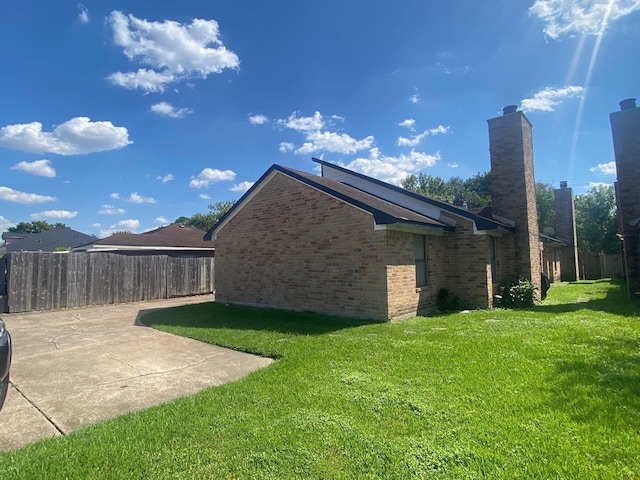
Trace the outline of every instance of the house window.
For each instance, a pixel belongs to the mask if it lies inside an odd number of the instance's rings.
[[[427,286],[427,276],[426,253],[426,236],[422,235],[414,235],[414,253],[416,276],[416,287]]]
[[[496,245],[495,238],[491,236],[489,238],[490,255],[491,267],[492,283],[498,283],[499,281],[497,264]]]

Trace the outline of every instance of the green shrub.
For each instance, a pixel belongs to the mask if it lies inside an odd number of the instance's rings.
[[[436,300],[436,305],[439,311],[458,311],[462,308],[462,303],[459,297],[451,294],[446,288],[441,288],[438,292]]]
[[[521,276],[520,278],[501,287],[501,293],[499,297],[499,306],[505,308],[510,308],[514,309],[532,307],[537,299],[537,289],[531,281]]]

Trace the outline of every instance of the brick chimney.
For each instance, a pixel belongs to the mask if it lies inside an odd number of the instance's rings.
[[[617,187],[616,191],[619,219],[622,230],[625,259],[628,292],[630,298],[639,298],[640,286],[640,176],[640,108],[636,106],[636,98],[630,98],[620,102],[620,111],[610,114],[617,174]]]
[[[503,262],[505,275],[516,278],[521,275],[529,278],[536,287],[540,290],[541,270],[541,255],[538,225],[533,161],[532,130],[531,123],[521,111],[517,111],[517,106],[511,105],[504,108],[502,116],[488,120],[491,164],[492,206],[494,214],[513,220],[515,224],[515,233],[510,245],[505,244],[505,251],[500,252]]]
[[[567,181],[561,181],[559,189],[554,189],[555,227],[555,237],[567,243],[567,246],[562,248],[560,252],[561,270],[561,281],[577,281],[579,278],[579,270],[576,227],[574,198],[572,189],[567,186]]]

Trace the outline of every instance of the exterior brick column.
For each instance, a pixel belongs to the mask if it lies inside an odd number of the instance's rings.
[[[623,237],[628,291],[630,298],[639,298],[640,286],[640,146],[640,108],[636,106],[636,100],[632,98],[620,102],[620,111],[611,113],[610,120],[612,129],[617,175],[617,187],[616,191],[618,211]]]
[[[499,252],[505,259],[514,258],[505,265],[505,274],[514,277],[521,275],[529,278],[536,287],[540,290],[541,276],[541,254],[539,246],[539,238],[533,162],[532,125],[522,112],[518,111],[515,104],[504,108],[504,115],[488,120],[489,128],[493,212],[498,215],[515,221],[515,230],[513,246],[513,252]]]
[[[561,249],[561,281],[577,281],[579,278],[579,270],[575,213],[575,208],[573,192],[571,188],[567,186],[567,182],[560,182],[560,188],[554,190],[555,226],[555,237],[567,243],[567,246]]]

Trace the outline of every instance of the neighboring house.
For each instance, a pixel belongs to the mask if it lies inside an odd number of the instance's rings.
[[[219,302],[268,306],[384,320],[408,317],[434,308],[439,290],[443,288],[460,297],[466,307],[491,307],[500,283],[524,275],[540,288],[543,258],[541,245],[558,246],[565,243],[553,238],[543,244],[538,232],[533,170],[531,126],[524,114],[508,106],[504,115],[489,121],[493,206],[476,212],[417,194],[321,160],[314,159],[321,167],[321,177],[274,164],[215,226],[204,237],[215,242],[216,252],[215,298]]]
[[[140,234],[128,233],[118,233],[103,239],[94,239],[89,243],[73,249],[74,252],[105,252],[132,255],[165,255],[177,257],[213,257],[215,250],[211,243],[203,240],[205,232],[199,229],[175,223],[171,225]]]
[[[19,252],[54,252],[58,250],[69,250],[75,247],[86,243],[95,239],[95,237],[74,230],[69,228],[56,228],[38,233],[24,233],[6,232],[1,235],[6,243],[6,253]]]

